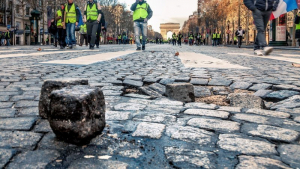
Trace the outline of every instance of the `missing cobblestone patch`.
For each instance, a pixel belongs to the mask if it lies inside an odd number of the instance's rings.
[[[213,95],[215,96],[211,96],[200,98],[196,98],[196,101],[194,102],[200,102],[204,103],[202,102],[209,104],[214,104],[220,106],[230,106],[230,104],[228,100],[227,101],[227,96],[221,95]]]

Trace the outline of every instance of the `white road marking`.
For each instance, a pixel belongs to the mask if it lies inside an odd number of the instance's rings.
[[[186,67],[193,67],[210,68],[229,69],[252,69],[250,68],[249,68],[234,64],[231,64],[230,62],[219,59],[202,54],[189,52],[183,52],[181,53],[180,53],[179,57],[182,61],[182,62],[185,66]]]
[[[272,55],[266,56],[258,56],[253,54],[253,55],[246,53],[229,53],[227,54],[236,55],[240,55],[253,57],[257,57],[261,58],[270,59],[284,61],[293,63],[297,63],[300,64],[300,59],[292,58],[287,58],[287,56],[300,56],[300,55],[286,54],[280,54],[284,56],[270,56]]]
[[[20,54],[12,54],[0,55],[0,58],[6,58],[13,57],[28,56],[40,56],[50,54],[65,53],[78,52],[82,52],[80,51],[71,50],[69,51],[62,51],[46,52],[41,52],[43,51],[34,53]]]
[[[137,52],[136,51],[130,50],[128,51],[112,52],[104,53],[93,55],[91,55],[80,57],[67,60],[55,60],[46,62],[42,62],[40,63],[51,64],[63,64],[80,65],[87,65],[103,61],[111,60],[111,59],[126,55],[133,53]]]

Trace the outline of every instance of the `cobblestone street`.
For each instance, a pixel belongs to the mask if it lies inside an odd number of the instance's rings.
[[[227,47],[191,46],[174,47],[167,44],[162,45],[148,45],[145,52],[135,52],[135,45],[106,45],[100,46],[100,50],[91,51],[84,47],[78,47],[72,50],[58,50],[53,47],[42,47],[42,51],[37,51],[38,47],[26,47],[0,48],[0,168],[10,169],[25,168],[56,168],[85,169],[143,168],[147,169],[180,168],[186,169],[195,168],[239,168],[255,169],[266,168],[300,168],[300,68],[293,67],[292,63],[300,63],[300,51],[292,50],[276,50],[269,56],[254,56],[251,49]],[[51,129],[47,120],[40,117],[38,108],[41,89],[45,79],[68,79],[70,78],[87,79],[90,86],[101,87],[105,96],[106,108],[106,126],[102,134],[92,140],[87,146],[77,146],[63,142],[57,139]],[[264,103],[263,109],[257,108],[250,108],[246,105],[236,107],[225,101],[220,104],[210,101],[201,102],[201,98],[215,96],[229,98],[232,93],[250,93],[263,99]],[[166,95],[166,85],[173,83],[193,83],[196,98],[196,102],[186,103],[169,99]],[[175,56],[175,52],[179,52],[179,56]]]

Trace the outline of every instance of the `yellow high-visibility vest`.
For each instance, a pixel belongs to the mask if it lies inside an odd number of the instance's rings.
[[[73,3],[70,9],[69,8],[69,12],[67,8],[68,6],[68,4],[65,5],[66,17],[66,23],[76,23],[76,11],[75,4]]]
[[[62,20],[60,19],[58,20],[56,25],[58,26],[62,26]],[[60,17],[62,17],[62,11],[60,10],[57,11],[57,16]]]
[[[97,20],[98,16],[98,12],[97,7],[95,2],[92,7],[91,9],[89,4],[88,6],[87,4],[87,20],[92,20],[93,21]]]
[[[148,11],[148,6],[150,6],[146,3],[141,4],[143,5],[138,4],[135,11],[134,11],[133,15],[133,19],[134,21],[139,19],[143,19],[147,18],[148,14],[147,9]]]

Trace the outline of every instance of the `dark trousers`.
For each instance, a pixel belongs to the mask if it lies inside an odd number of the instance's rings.
[[[176,41],[177,40],[173,39],[173,46],[176,45]]]
[[[66,30],[62,28],[58,28],[57,30],[58,32],[58,41],[60,46],[65,47],[66,45],[66,40],[65,42],[66,36]]]
[[[265,35],[265,31],[271,15],[272,11],[265,11],[255,10],[254,12],[253,10],[253,15],[254,23],[257,29],[257,34],[254,45],[254,50],[261,49],[262,49],[266,46],[267,46]]]
[[[101,29],[101,24],[98,24],[97,33],[96,40],[96,44],[95,42],[96,46],[98,46],[100,45],[100,36],[102,28]],[[102,37],[104,37],[103,35]]]
[[[242,36],[238,36],[238,46],[241,47],[242,43],[243,36],[242,38]]]
[[[98,28],[98,24],[99,25],[97,21],[92,21],[94,22],[88,22],[86,23],[87,27],[87,31],[88,37],[90,44],[90,46],[94,47],[95,45],[96,37],[96,33]]]
[[[88,46],[88,39],[87,34],[80,34],[80,45],[82,46],[85,40],[85,45]]]
[[[181,40],[182,39],[178,40],[178,45],[181,46]]]

